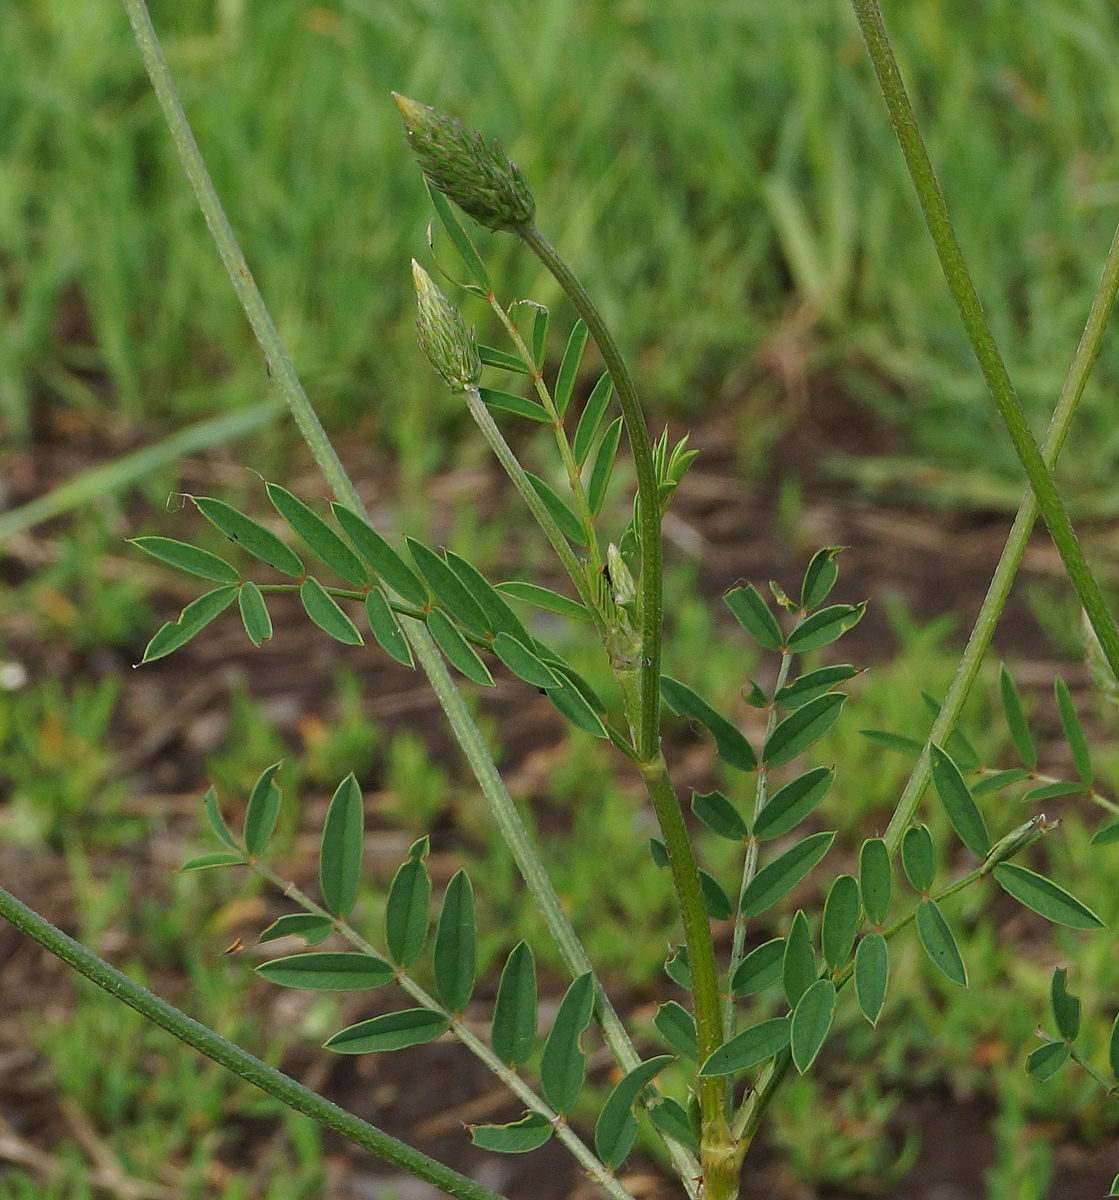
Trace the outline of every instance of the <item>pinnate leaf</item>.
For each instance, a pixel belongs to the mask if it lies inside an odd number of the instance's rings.
[[[428,586],[439,601],[458,622],[475,633],[490,634],[494,632],[480,606],[451,566],[432,550],[415,539],[405,538],[406,543],[413,559]]]

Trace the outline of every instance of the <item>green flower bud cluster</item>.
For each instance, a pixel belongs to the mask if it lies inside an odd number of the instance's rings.
[[[535,216],[535,202],[532,192],[519,169],[505,156],[498,142],[488,144],[479,132],[468,130],[460,121],[394,92],[393,97],[403,119],[406,135],[421,168],[430,183],[481,224],[493,230],[515,230],[530,227]]]
[[[461,313],[447,299],[420,265],[413,259],[412,271],[418,306],[417,326],[419,343],[425,354],[453,392],[460,393],[477,384],[481,376],[481,362],[473,334],[466,329]]]

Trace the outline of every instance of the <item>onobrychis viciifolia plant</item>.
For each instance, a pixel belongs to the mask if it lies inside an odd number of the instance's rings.
[[[370,635],[381,653],[426,672],[503,837],[571,977],[547,1030],[541,1028],[533,947],[523,940],[506,955],[494,1001],[476,998],[475,882],[460,869],[435,903],[426,836],[414,842],[385,896],[383,923],[374,929],[359,908],[365,814],[361,789],[352,773],[337,786],[321,835],[318,899],[275,874],[268,851],[280,806],[279,763],[262,770],[237,832],[227,824],[212,790],[203,811],[221,847],[182,868],[247,867],[277,886],[294,907],[259,935],[263,943],[296,934],[316,949],[269,960],[257,970],[275,985],[344,993],[396,987],[403,1006],[335,1031],[324,1044],[335,1054],[399,1053],[441,1037],[455,1038],[513,1092],[524,1114],[512,1123],[471,1125],[473,1142],[496,1153],[528,1153],[557,1138],[604,1193],[625,1200],[622,1167],[642,1131],[692,1198],[732,1200],[755,1135],[784,1078],[813,1070],[842,1004],[873,1025],[884,1015],[895,939],[913,937],[952,984],[968,987],[968,968],[953,932],[951,896],[992,881],[1015,901],[1054,923],[1090,933],[1104,922],[1067,888],[1021,861],[1060,821],[1003,803],[1008,795],[1031,805],[1084,795],[1115,818],[1119,806],[1097,789],[1086,739],[1066,684],[1056,680],[1056,702],[1078,778],[1045,777],[1015,684],[1004,667],[999,692],[1020,767],[986,767],[957,725],[1038,512],[1047,520],[1095,633],[1094,654],[1115,672],[1119,639],[1052,483],[1051,472],[1097,351],[1119,282],[1119,254],[1114,247],[1045,443],[1033,442],[971,286],[873,0],[853,0],[951,289],[1031,486],[946,699],[929,697],[932,731],[864,730],[883,753],[911,754],[916,765],[883,836],[866,839],[853,859],[857,870],[827,879],[825,861],[836,837],[818,815],[839,770],[803,760],[839,719],[857,666],[818,659],[860,620],[866,606],[834,601],[838,547],[815,553],[796,592],[737,585],[723,599],[745,635],[769,656],[768,687],[744,678],[739,711],[720,711],[693,686],[662,672],[662,520],[695,457],[686,440],[650,439],[634,381],[592,298],[536,225],[536,204],[524,177],[497,145],[428,106],[395,97],[441,228],[467,279],[456,290],[491,312],[504,346],[478,345],[463,316],[418,263],[413,263],[420,347],[463,405],[552,547],[571,585],[564,593],[527,580],[490,581],[464,554],[407,538],[395,546],[372,526],[299,384],[227,224],[175,94],[142,0],[124,0],[170,128],[268,362],[336,497],[325,514],[273,482],[265,492],[288,537],[216,498],[193,497],[197,510],[238,546],[240,561],[162,535],[134,539],[139,549],[214,585],[154,635],[143,661],[171,654],[235,604],[255,646],[273,635],[268,598],[293,592],[322,634],[356,647]],[[493,686],[494,670],[508,671],[530,695],[541,692],[576,730],[610,742],[640,776],[660,828],[648,852],[672,876],[681,933],[664,966],[677,991],[654,1018],[665,1051],[635,1041],[606,996],[458,689]],[[455,1196],[492,1200],[494,1193],[348,1115],[165,1005],[3,893],[3,912],[54,952],[183,1039],[290,1104]],[[457,208],[484,228],[513,234],[552,274],[577,314],[557,371],[548,370],[550,311],[537,301],[503,302]],[[663,724],[683,719],[711,735],[715,753],[743,786],[690,797],[688,819],[661,750]],[[1059,970],[1051,986],[1056,1029],[1029,1058],[1028,1070],[1042,1080],[1073,1060],[1113,1092],[1119,1072],[1119,1035],[1112,1036],[1109,1077],[1076,1048],[1080,1007]],[[614,682],[603,695],[539,633],[539,609],[600,642]],[[525,421],[551,430],[557,486],[526,470],[502,431]],[[631,511],[615,528],[605,502],[624,434],[637,484]],[[919,810],[929,782],[961,848],[939,853]],[[596,1024],[617,1068],[611,1083],[596,1075],[588,1101],[587,1031]],[[591,340],[606,366],[576,415],[573,398]],[[811,875],[824,903],[788,913],[788,899]],[[517,391],[487,385],[487,372],[524,381]],[[1095,832],[1098,847],[1119,841],[1119,821]],[[737,855],[706,854],[714,838],[732,843]],[[730,922],[730,935],[716,944],[711,921]],[[750,706],[760,737],[741,732]]]

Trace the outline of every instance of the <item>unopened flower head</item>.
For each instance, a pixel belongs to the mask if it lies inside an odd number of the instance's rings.
[[[481,364],[473,334],[467,331],[461,313],[447,299],[420,265],[413,259],[412,270],[418,306],[417,327],[420,346],[435,368],[454,392],[462,392],[479,381],[481,374]]]
[[[532,192],[520,171],[505,155],[497,141],[489,145],[479,132],[468,130],[460,121],[394,92],[393,97],[403,118],[406,135],[424,174],[435,187],[481,224],[493,230],[514,230],[530,227],[535,216],[535,202]]]

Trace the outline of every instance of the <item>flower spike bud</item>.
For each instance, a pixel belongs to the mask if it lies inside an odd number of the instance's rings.
[[[505,155],[497,141],[489,145],[479,132],[466,129],[462,122],[394,92],[393,98],[402,116],[407,139],[424,174],[431,184],[482,225],[493,230],[513,231],[531,226],[535,213],[535,201],[531,190],[519,169]]]
[[[412,271],[418,306],[417,327],[419,344],[432,364],[453,392],[460,393],[477,384],[481,376],[481,363],[473,333],[467,331],[460,312],[447,299],[420,265],[412,259]]]
[[[1039,814],[1002,838],[988,853],[981,869],[981,874],[986,875],[997,865],[1008,860],[1048,833],[1058,825],[1060,821],[1049,821],[1044,814]]]

